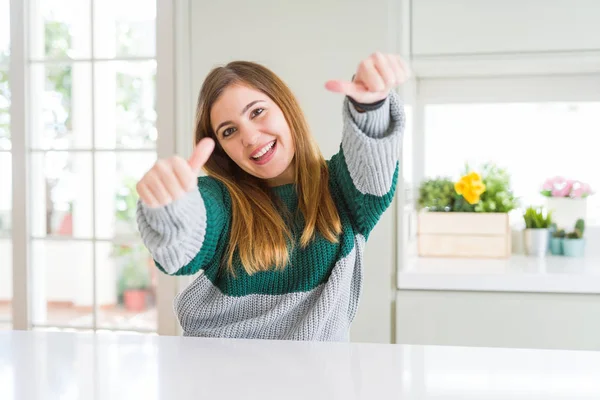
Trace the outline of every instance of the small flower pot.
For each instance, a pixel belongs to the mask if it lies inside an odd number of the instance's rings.
[[[565,256],[572,257],[583,257],[585,250],[585,239],[572,239],[566,238],[563,242],[563,252]]]
[[[563,249],[563,243],[564,239],[562,238],[554,238],[554,237],[550,239],[550,253],[553,255],[562,255],[564,254]]]
[[[549,229],[524,229],[526,253],[531,256],[542,257],[546,255],[548,251],[549,239]]]
[[[128,289],[124,291],[124,301],[125,307],[128,311],[137,312],[141,312],[146,310],[147,306],[147,290],[139,289]]]

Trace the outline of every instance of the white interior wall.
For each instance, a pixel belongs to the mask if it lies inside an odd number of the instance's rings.
[[[429,56],[476,55],[488,54],[502,56],[519,53],[570,52],[600,50],[600,35],[598,35],[598,22],[600,18],[600,3],[594,0],[505,0],[501,1],[487,0],[413,0],[412,25],[412,52],[415,57]]]
[[[525,293],[503,292],[473,292],[451,291],[402,290],[397,292],[397,319],[399,326],[396,337],[398,343],[422,345],[499,347],[580,350],[589,350],[600,351],[600,326],[597,322],[600,311],[600,296],[580,294]]]

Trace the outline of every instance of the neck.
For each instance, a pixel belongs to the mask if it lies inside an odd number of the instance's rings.
[[[295,182],[295,171],[294,162],[292,162],[286,169],[283,173],[276,177],[267,180],[267,184],[272,187],[285,185],[290,184]]]

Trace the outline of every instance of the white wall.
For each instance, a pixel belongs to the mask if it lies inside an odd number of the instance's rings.
[[[526,348],[584,350],[600,351],[600,326],[597,322],[600,311],[600,295],[536,293],[435,291],[418,291],[402,290],[397,293],[397,342],[405,344]]]
[[[398,52],[398,44],[400,12],[399,1],[371,0],[368,6],[361,0],[341,0],[290,2],[267,0],[259,3],[228,0],[219,2],[192,1],[188,21],[181,26],[190,25],[190,46],[191,92],[184,107],[194,107],[198,91],[204,78],[212,67],[239,58],[263,63],[282,77],[296,94],[305,112],[313,132],[326,159],[338,150],[341,137],[341,116],[342,96],[325,91],[324,84],[329,79],[351,78],[360,60],[375,51]],[[389,343],[392,339],[393,301],[393,280],[395,264],[395,233],[394,211],[393,206],[384,216],[372,235],[366,249],[364,294],[352,332],[352,340]],[[182,138],[186,146],[191,142],[191,136]]]
[[[465,55],[553,52],[564,52],[600,50],[600,36],[598,32],[598,22],[600,18],[600,3],[595,0],[474,0],[413,0],[413,25],[412,50],[414,56]]]

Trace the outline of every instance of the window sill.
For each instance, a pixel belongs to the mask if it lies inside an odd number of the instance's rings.
[[[589,256],[582,258],[574,258],[558,256],[548,256],[544,258],[538,258],[521,255],[514,255],[510,258],[501,260],[452,258],[423,258],[417,257],[409,259],[406,266],[398,273],[397,286],[399,290],[433,290],[466,291],[521,292],[556,293],[600,294],[600,256]]]

